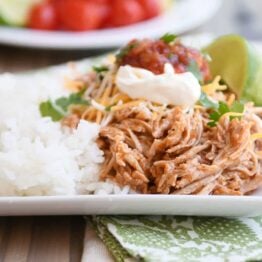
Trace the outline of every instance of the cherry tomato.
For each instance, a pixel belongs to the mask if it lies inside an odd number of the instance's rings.
[[[96,1],[84,0],[64,0],[57,4],[57,7],[59,15],[59,19],[64,27],[67,29],[77,31],[92,30],[100,27],[106,18],[108,14],[108,9],[107,5],[100,3]]]
[[[86,0],[88,1],[92,1],[98,4],[109,4],[107,5],[111,4],[112,0]]]
[[[30,12],[28,20],[28,27],[35,29],[46,30],[53,30],[57,28],[58,24],[56,11],[54,5],[51,4],[53,3],[47,2],[43,2],[45,3],[36,4],[38,5],[34,6]]]
[[[110,25],[115,26],[122,26],[138,22],[144,19],[144,12],[142,7],[138,1],[136,0],[114,0],[112,4],[112,11],[111,16],[109,22]]]
[[[145,18],[147,19],[152,18],[159,15],[161,12],[161,0],[138,0],[143,8],[143,9],[145,13]]]

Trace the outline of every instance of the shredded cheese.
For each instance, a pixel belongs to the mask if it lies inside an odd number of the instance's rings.
[[[254,142],[259,139],[262,139],[262,133],[255,133],[251,135],[251,139],[250,143],[251,141],[250,145],[252,145],[252,142]],[[261,160],[262,158],[262,151],[256,151],[255,153]]]
[[[129,102],[131,100],[127,95],[120,93],[116,94],[113,98],[112,97],[111,104],[117,104],[120,100],[124,102]]]
[[[230,112],[223,114],[221,118],[229,117],[233,116],[234,117],[239,117],[243,116],[244,113]]]
[[[103,114],[101,111],[98,111],[96,117],[96,122],[97,124],[101,123],[102,118]]]
[[[77,80],[73,80],[67,77],[64,77],[64,84],[65,88],[71,91],[76,92],[82,89],[84,85],[83,81]]]
[[[262,159],[262,151],[257,151],[255,152],[257,156],[261,159]]]
[[[106,59],[108,63],[113,65],[114,63],[115,65],[116,58],[117,57],[113,54],[109,54]]]
[[[89,107],[88,108],[87,107],[83,113],[82,112],[81,119],[86,119],[88,117],[88,113],[89,114],[92,109],[93,111],[93,108]]]
[[[235,94],[231,94],[228,99],[227,102],[227,103],[230,107],[234,102],[236,98]]]
[[[155,120],[156,120],[158,116],[157,112],[153,112],[152,119]]]
[[[111,86],[110,86],[106,88],[104,92],[100,101],[101,104],[104,105],[105,105],[105,103],[108,99],[110,95],[112,88]]]
[[[118,93],[119,91],[117,87],[115,85],[112,93],[113,93],[113,95],[119,94]]]
[[[141,104],[141,103],[145,101],[143,100],[138,100],[130,102],[120,105],[117,105],[112,107],[111,110],[112,111],[117,111],[127,107],[134,106]]]
[[[262,133],[256,133],[251,135],[251,139],[254,141],[260,139],[262,139]]]
[[[195,105],[194,108],[197,109],[205,109],[205,107],[200,105]]]
[[[105,106],[97,102],[93,99],[91,101],[91,105],[96,109],[99,111],[105,111]]]
[[[216,76],[212,83],[202,86],[202,91],[209,95],[211,95],[213,94],[217,91],[223,91],[227,89],[227,86],[225,85],[220,85],[219,80],[220,82],[221,78],[220,76]]]

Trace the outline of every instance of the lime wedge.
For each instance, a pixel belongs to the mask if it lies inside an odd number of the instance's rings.
[[[0,0],[0,16],[5,23],[9,25],[16,26],[23,26],[26,24],[27,20],[28,14],[33,5],[39,2],[41,0]]]
[[[0,15],[0,27],[2,25],[6,25],[6,23],[2,17]]]
[[[211,58],[210,64],[211,72],[214,77],[220,75],[232,91],[237,94],[238,98],[243,98],[247,100],[255,102],[256,105],[262,105],[262,60],[261,56],[250,43],[249,43],[242,37],[238,35],[226,35],[217,39],[207,47],[203,49]]]

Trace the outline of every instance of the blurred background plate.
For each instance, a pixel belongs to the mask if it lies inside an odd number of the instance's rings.
[[[165,13],[161,16],[150,20],[133,25],[119,28],[108,29],[78,33],[66,32],[55,32],[39,31],[27,29],[0,27],[0,43],[10,45],[40,48],[59,49],[91,49],[119,47],[133,38],[157,37],[167,32],[172,32],[176,34],[182,34],[203,24],[215,14],[221,5],[222,0],[177,0],[173,6]]]

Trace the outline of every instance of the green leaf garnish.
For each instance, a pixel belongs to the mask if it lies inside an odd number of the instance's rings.
[[[217,123],[221,117],[225,114],[230,112],[237,113],[243,113],[245,107],[243,103],[239,101],[235,101],[230,108],[226,103],[220,101],[219,104],[217,111],[212,112],[209,117],[211,121],[207,124],[211,127],[213,127],[217,125]],[[232,120],[236,118],[241,118],[238,116],[232,116],[231,115],[230,120]]]
[[[55,103],[65,111],[67,111],[69,107],[69,106],[74,105],[90,105],[90,102],[82,98],[83,95],[86,89],[82,89],[80,92],[71,94],[69,97],[62,97],[58,99],[57,99]]]
[[[65,112],[61,111],[60,110],[60,109],[56,107],[54,103],[51,103],[53,102],[49,100],[45,102],[42,102],[39,107],[40,112],[42,117],[51,117],[51,119],[55,122],[56,122],[60,120],[65,116]]]
[[[107,72],[109,69],[107,66],[103,65],[101,66],[93,66],[93,70],[97,73]]]
[[[224,102],[219,102],[219,106],[218,110],[221,115],[225,114],[229,112],[231,112],[231,111],[228,105]]]
[[[236,101],[232,104],[231,109],[231,111],[234,112],[243,113],[245,108],[244,103],[240,101]]]
[[[161,40],[168,44],[174,42],[177,37],[177,35],[168,33],[167,33],[161,37],[160,40]]]
[[[4,18],[0,16],[0,25],[7,25],[6,21],[3,19]]]
[[[198,80],[199,82],[203,82],[203,77],[199,67],[196,61],[195,60],[191,60],[187,68],[187,71],[192,73]]]
[[[49,100],[40,104],[39,109],[42,117],[51,117],[52,120],[56,122],[56,121],[60,121],[68,112],[69,107],[72,105],[90,105],[90,102],[86,100],[82,97],[86,89],[82,89],[80,92],[71,94],[69,97],[63,97],[59,98],[53,102],[53,101]]]
[[[217,103],[213,101],[208,97],[206,93],[202,92],[199,101],[199,103],[203,106],[208,109],[211,109],[211,114],[210,112],[209,119],[211,120],[208,124],[208,126],[213,127],[217,125],[217,123],[221,117],[225,114],[230,112],[237,113],[243,113],[245,108],[244,104],[246,103],[243,101],[235,101],[230,108],[226,103],[221,101]],[[235,118],[242,118],[239,116],[231,116],[229,120],[233,120]]]

